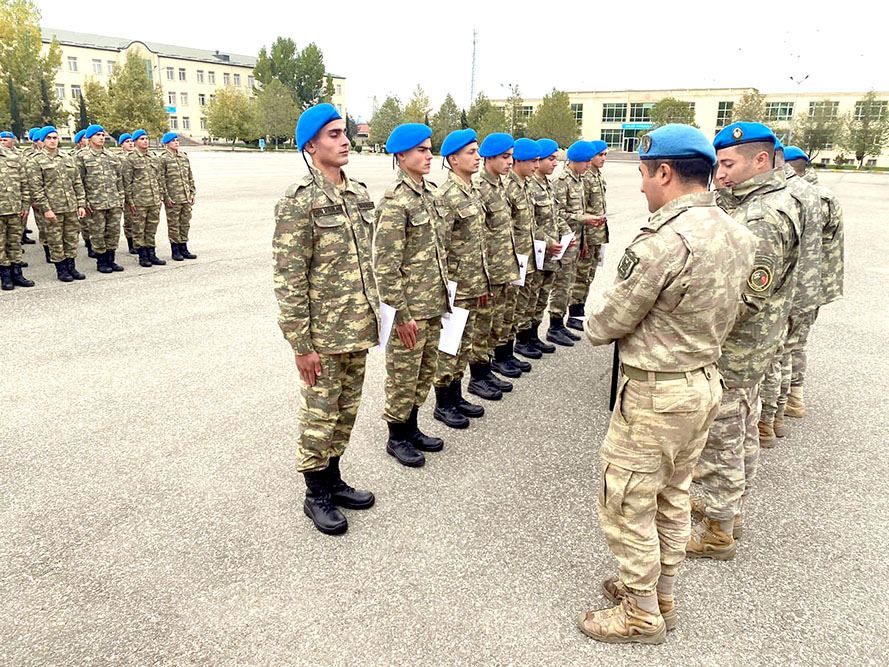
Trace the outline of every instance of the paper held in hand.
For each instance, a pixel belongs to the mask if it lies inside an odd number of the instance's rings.
[[[455,281],[449,280],[447,284],[447,289],[448,301],[451,308],[453,308],[456,296],[458,283]]]
[[[562,236],[559,243],[562,247],[561,251],[556,255],[552,256],[554,260],[560,260],[564,255],[571,241],[571,240],[575,238],[575,232],[571,232]]]
[[[528,255],[520,254],[517,253],[516,256],[519,266],[520,273],[518,278],[510,283],[511,285],[524,286],[526,277],[529,258]]]
[[[535,265],[537,270],[543,270],[546,251],[546,240],[534,240]]]
[[[441,318],[442,328],[440,334],[440,338],[438,347],[439,351],[443,352],[452,356],[456,356],[459,350],[462,337],[470,312],[466,309],[458,307],[452,307],[452,311],[448,313],[444,313]]]
[[[388,340],[391,334],[394,323],[396,313],[396,309],[381,301],[380,306],[379,337],[379,344],[370,350],[375,351],[380,350],[385,351]]]

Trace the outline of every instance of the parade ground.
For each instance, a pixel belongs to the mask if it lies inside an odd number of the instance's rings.
[[[363,403],[343,467],[344,479],[378,495],[373,510],[346,512],[351,528],[341,538],[322,535],[303,514],[304,482],[295,469],[299,373],[277,324],[271,253],[274,202],[306,169],[299,154],[191,150],[197,193],[189,247],[199,259],[144,270],[124,249],[116,256],[126,272],[100,275],[82,247],[78,265],[88,279],[70,285],[57,282],[38,245],[27,246],[28,275],[38,286],[0,294],[0,365],[0,663],[5,665],[104,664],[479,665],[883,665],[889,651],[889,458],[886,453],[889,424],[889,175],[822,172],[845,209],[845,298],[822,309],[810,339],[805,420],[789,420],[791,435],[761,457],[759,476],[746,508],[746,531],[733,562],[686,561],[676,589],[679,625],[662,646],[608,646],[585,638],[574,625],[580,611],[608,605],[599,584],[617,568],[597,525],[598,450],[607,427],[611,350],[581,343],[540,360],[500,403],[486,403],[487,416],[459,433],[432,419],[433,396],[421,410],[421,426],[447,443],[421,470],[404,468],[385,452],[386,428],[382,420],[384,357],[369,356]],[[611,161],[605,167],[611,239],[591,299],[613,280],[618,259],[648,215],[635,163]],[[346,173],[366,183],[377,202],[393,176],[390,157],[354,154]],[[162,215],[157,253],[171,257]],[[443,180],[437,159],[432,180]]]

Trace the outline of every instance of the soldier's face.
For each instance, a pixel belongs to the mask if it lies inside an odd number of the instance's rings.
[[[486,167],[493,173],[499,176],[506,175],[511,167],[513,162],[513,152],[511,148],[509,151],[500,155],[490,158],[486,158]]]
[[[88,140],[90,144],[94,147],[99,148],[103,147],[105,143],[106,136],[104,132],[97,132]]]
[[[590,166],[591,162],[589,161],[582,162],[573,162],[569,163],[574,171],[578,174],[582,174],[588,170]]]
[[[749,158],[737,145],[719,150],[717,154],[717,168],[715,178],[718,185],[729,188],[733,187],[750,179],[757,173],[755,159]]]
[[[121,145],[122,150],[125,152],[129,152],[133,150],[134,150],[134,145],[132,140],[129,139],[124,141]]]
[[[539,159],[535,159],[531,160],[514,162],[513,169],[520,177],[526,178],[531,176],[538,169]]]
[[[427,175],[430,171],[433,157],[432,152],[431,139],[426,139],[423,143],[401,154],[400,163],[402,169],[412,175]]]
[[[85,148],[88,144],[88,140],[84,138],[81,138],[77,145],[80,147]]]
[[[1,140],[0,141],[4,147],[8,149],[12,149],[13,148],[15,143],[15,139],[13,138],[5,138]]]
[[[480,162],[480,158],[478,154],[478,146],[477,142],[472,142],[451,156],[449,161],[452,169],[456,172],[463,174],[473,174],[479,172]]]
[[[603,152],[594,157],[591,163],[594,168],[600,169],[604,166],[606,159],[607,152]]]
[[[555,169],[557,162],[557,158],[555,154],[539,159],[538,172],[544,175],[551,175]]]
[[[146,135],[141,135],[135,142],[135,147],[143,151],[147,150],[149,145],[149,137]]]
[[[321,128],[316,136],[306,144],[306,150],[312,156],[313,162],[320,166],[335,167],[341,167],[348,163],[349,157],[350,142],[346,134],[346,120],[338,119],[332,121]]]
[[[43,145],[50,150],[54,150],[57,149],[59,141],[59,135],[54,132],[48,135],[43,141]]]
[[[180,146],[180,142],[178,138],[171,140],[167,145],[170,150],[175,151],[173,152],[178,151],[178,150]]]

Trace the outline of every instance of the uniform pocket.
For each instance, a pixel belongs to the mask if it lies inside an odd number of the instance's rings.
[[[602,448],[601,453],[603,469],[598,503],[610,512],[622,516],[629,510],[635,513],[654,503],[657,490],[657,473],[660,467],[661,457],[659,452],[629,449],[605,443]]]
[[[669,387],[657,383],[652,394],[653,411],[657,413],[690,413],[702,409],[703,403],[703,398],[700,393],[687,386],[683,381],[682,387]]]

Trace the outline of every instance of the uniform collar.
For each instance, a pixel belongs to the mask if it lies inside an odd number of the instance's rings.
[[[683,195],[667,203],[650,216],[648,222],[644,228],[656,231],[683,212],[694,207],[701,207],[716,206],[716,193],[713,191],[708,191]]]
[[[540,174],[539,172],[535,172],[531,177],[537,181],[547,189],[550,187],[550,183],[548,177]]]
[[[347,176],[344,170],[341,169],[340,172],[344,181],[345,187],[339,188],[333,183],[326,179],[322,173],[315,166],[310,166],[310,177],[316,184],[320,184],[322,191],[333,201],[341,201],[343,192],[357,193],[354,184]]]
[[[582,178],[583,174],[577,174],[576,171],[566,164],[563,172],[570,178],[574,180],[579,182]]]
[[[483,167],[481,170],[480,178],[485,180],[492,185],[497,186],[502,186],[502,181],[501,177],[491,174],[488,170]]]
[[[508,177],[512,180],[518,185],[523,188],[527,185],[527,178],[523,178],[519,176],[515,171],[510,170]]]
[[[423,178],[421,183],[418,183],[411,178],[407,173],[400,169],[398,171],[398,179],[405,184],[416,193],[421,195],[429,189],[428,185],[425,178]]]
[[[468,195],[472,193],[472,182],[467,183],[464,181],[452,171],[449,171],[448,176],[448,180],[453,183],[463,192]]]
[[[786,177],[782,169],[772,169],[770,171],[758,174],[744,182],[729,188],[720,189],[720,195],[729,201],[733,201],[741,202],[750,196],[755,194],[760,195],[779,190],[786,186]]]

